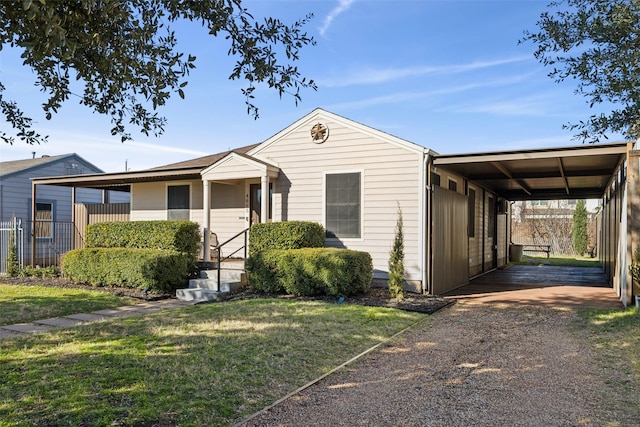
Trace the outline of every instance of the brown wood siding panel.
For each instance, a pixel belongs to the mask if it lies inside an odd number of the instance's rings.
[[[113,204],[77,204],[74,206],[75,212],[75,224],[76,232],[74,238],[74,248],[80,248],[84,247],[84,240],[87,225],[91,224],[107,222],[128,222],[130,219],[130,203],[115,203]]]

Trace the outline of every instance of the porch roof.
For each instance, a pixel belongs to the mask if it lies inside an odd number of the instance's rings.
[[[627,150],[631,148],[631,143],[598,144],[567,147],[464,154],[438,155],[434,157],[433,165],[460,175],[492,191],[510,201],[523,200],[577,199],[601,198],[605,193],[619,167],[625,161]]]
[[[231,153],[244,154],[258,144],[254,144],[236,149],[185,161],[139,171],[109,173],[87,174],[80,175],[37,178],[32,178],[32,183],[36,185],[51,185],[84,188],[92,188],[130,192],[130,184],[142,182],[173,181],[178,180],[201,179],[202,171]]]

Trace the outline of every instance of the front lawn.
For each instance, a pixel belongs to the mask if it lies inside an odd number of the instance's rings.
[[[30,336],[0,340],[0,426],[65,426],[174,425],[211,426],[229,425],[258,410],[424,317],[426,315],[385,308],[318,302],[291,301],[280,299],[250,299],[167,310],[143,316],[106,321]]]
[[[0,325],[29,322],[36,320],[62,316],[77,313],[95,311],[108,308],[112,308],[128,304],[133,304],[136,300],[129,298],[119,297],[105,292],[77,289],[40,286],[26,286],[3,284],[0,277]]]

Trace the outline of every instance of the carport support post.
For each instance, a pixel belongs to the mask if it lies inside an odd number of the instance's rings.
[[[627,154],[627,181],[626,185],[627,199],[627,266],[632,265],[634,252],[640,243],[640,139],[636,144],[638,149],[633,150],[633,144],[629,143],[629,148]],[[629,269],[626,270],[627,282],[633,290],[633,281]],[[636,297],[640,295],[634,293]]]
[[[203,217],[202,221],[203,243],[203,260],[205,267],[208,267],[209,262],[211,258],[210,254],[210,194],[209,181],[205,179],[203,182]]]

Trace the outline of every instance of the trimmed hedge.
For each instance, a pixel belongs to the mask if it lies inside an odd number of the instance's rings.
[[[373,268],[371,256],[366,252],[345,249],[327,248],[304,248],[302,249],[276,250],[267,250],[259,252],[248,259],[247,266],[247,276],[250,288],[255,291],[271,293],[278,293],[285,292],[290,294],[310,296],[317,295],[346,296],[365,292],[371,284]]]
[[[62,270],[65,277],[76,283],[84,283],[96,286],[107,286],[137,288],[148,288],[152,291],[163,292],[168,292],[184,285],[188,278],[187,274],[190,260],[189,254],[166,250],[127,248],[91,248],[73,250],[66,253],[62,261]]]
[[[319,248],[324,247],[325,239],[325,231],[322,225],[314,222],[304,221],[287,221],[283,222],[261,223],[252,225],[249,235],[249,254],[252,255],[264,250],[290,249],[311,248]]]
[[[190,221],[164,220],[154,221],[108,222],[88,225],[85,239],[86,247],[91,248],[139,248],[169,250],[197,255],[200,243],[200,228],[198,224]]]

